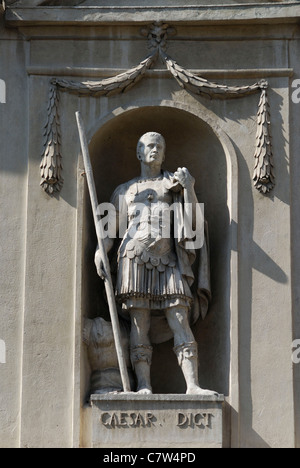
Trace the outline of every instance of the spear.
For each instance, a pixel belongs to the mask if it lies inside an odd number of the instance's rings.
[[[108,258],[104,243],[104,234],[101,220],[98,220],[97,213],[98,203],[96,189],[92,169],[84,125],[79,111],[75,113],[76,117],[84,164],[85,170],[91,202],[94,221],[97,236],[98,244],[105,274],[104,282],[108,303],[116,349],[120,371],[124,392],[131,392],[125,357],[121,341],[121,334],[116,305],[114,291],[111,276],[110,267]]]

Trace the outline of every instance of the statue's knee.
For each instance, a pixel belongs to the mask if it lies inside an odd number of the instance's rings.
[[[150,327],[150,312],[149,310],[139,309],[132,309],[130,312],[131,321],[134,325],[135,326],[141,329],[146,329]]]
[[[188,309],[183,307],[181,308],[170,308],[167,313],[167,318],[169,325],[173,331],[174,332],[181,330],[186,331],[189,335],[190,330],[189,317]]]
[[[183,343],[174,347],[173,350],[177,357],[179,365],[181,366],[184,360],[195,360],[195,362],[198,358],[198,348],[197,344],[194,340],[193,342],[189,342]]]
[[[130,356],[133,369],[135,369],[137,363],[142,362],[143,362],[151,366],[153,349],[152,347],[153,346],[140,344],[130,348]]]

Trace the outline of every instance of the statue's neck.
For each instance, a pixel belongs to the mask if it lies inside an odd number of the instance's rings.
[[[150,166],[142,164],[141,165],[141,177],[144,178],[156,178],[160,176],[162,171],[161,168],[161,166]]]

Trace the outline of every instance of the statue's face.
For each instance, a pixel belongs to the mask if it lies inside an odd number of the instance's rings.
[[[158,135],[152,136],[148,135],[144,137],[143,142],[140,149],[140,159],[144,164],[148,165],[161,166],[164,160],[165,156],[165,147],[162,138]]]

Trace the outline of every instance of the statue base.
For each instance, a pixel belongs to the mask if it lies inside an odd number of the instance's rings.
[[[140,395],[133,393],[121,394],[91,395],[93,426],[93,448],[222,448],[222,424],[224,395],[210,396],[168,394]]]

